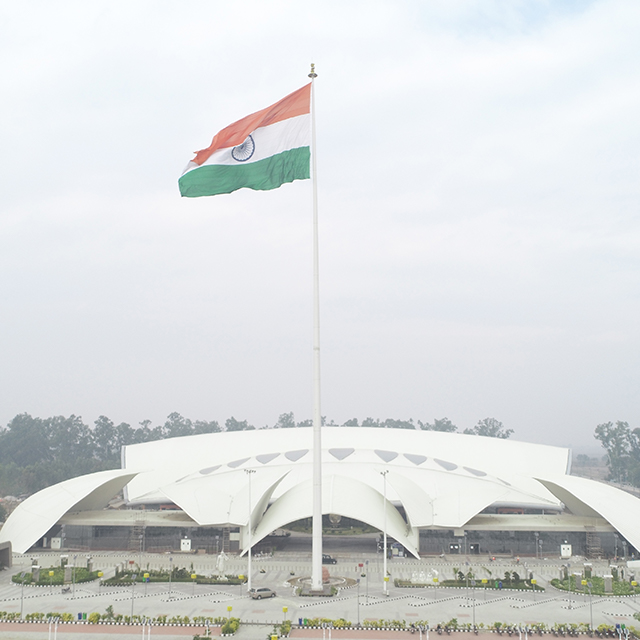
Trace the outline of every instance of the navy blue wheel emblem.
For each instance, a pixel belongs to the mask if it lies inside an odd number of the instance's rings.
[[[255,149],[255,144],[253,139],[251,135],[249,135],[242,144],[237,146],[232,149],[231,154],[234,160],[240,162],[244,162],[248,160],[253,156]]]

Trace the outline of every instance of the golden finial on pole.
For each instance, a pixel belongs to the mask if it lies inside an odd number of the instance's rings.
[[[313,79],[317,77],[317,75],[315,72],[315,64],[313,63],[311,63],[311,72],[307,76]]]

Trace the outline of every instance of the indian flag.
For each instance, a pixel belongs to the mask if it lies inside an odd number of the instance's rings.
[[[215,135],[210,146],[197,152],[194,159],[190,161],[179,180],[181,196],[192,197],[207,196],[229,193],[242,188],[258,190],[271,190],[291,181],[310,178],[310,98],[311,84],[307,84],[271,106],[246,117],[228,126]]]

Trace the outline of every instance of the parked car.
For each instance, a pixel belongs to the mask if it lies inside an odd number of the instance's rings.
[[[255,588],[250,589],[249,593],[251,598],[261,600],[259,599],[275,597],[277,593],[273,590],[265,587]]]
[[[323,554],[322,559],[322,563],[325,564],[337,564],[337,560],[331,556],[327,554]]]

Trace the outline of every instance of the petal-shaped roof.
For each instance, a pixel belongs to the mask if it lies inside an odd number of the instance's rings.
[[[249,519],[249,477],[242,468],[204,476],[197,474],[162,488],[163,493],[173,502],[181,508],[200,525],[217,525],[246,526]],[[266,508],[275,488],[289,472],[286,467],[262,468],[253,470],[251,481],[251,501],[252,521],[257,522]]]
[[[503,530],[508,517],[498,507],[518,507],[518,511],[529,510],[514,527],[532,526],[538,514],[564,512],[561,518],[544,520],[545,528],[565,526],[572,530],[612,526],[640,549],[640,500],[612,486],[567,475],[570,451],[562,448],[457,434],[391,429],[332,427],[322,429],[322,513],[354,518],[382,530],[386,521],[386,531],[417,556],[419,528],[462,529],[475,526],[485,530]],[[197,526],[240,526],[242,546],[248,545],[249,512],[254,544],[276,529],[312,514],[312,429],[269,429],[183,437],[123,447],[122,460],[124,469],[87,475],[52,486],[32,496],[16,509],[0,533],[0,541],[11,541],[16,551],[25,551],[63,517],[79,523],[84,511],[93,513],[91,522],[97,522],[95,512],[123,487],[130,506],[172,502],[182,509],[180,522],[191,521]]]
[[[117,494],[138,472],[127,470],[110,470],[77,477],[46,488],[26,499],[15,509],[0,531],[0,542],[11,541],[14,552],[24,553],[57,522],[67,512],[105,508],[111,498]]]
[[[411,530],[395,507],[387,499],[385,515],[385,503],[383,495],[366,483],[343,476],[324,474],[322,486],[322,513],[327,514],[331,513],[357,519],[383,531],[386,516],[387,533],[405,546],[414,556],[418,557],[417,539],[417,530]],[[271,505],[255,529],[251,541],[254,545],[273,531],[289,523],[312,515],[312,502],[308,499],[312,490],[312,480],[309,479],[292,487]],[[248,539],[245,532],[242,545],[248,546]]]
[[[640,549],[640,500],[632,495],[610,485],[580,477],[567,475],[537,479],[564,502],[572,513],[579,516],[589,516],[598,515],[605,519],[631,543],[636,549]]]
[[[429,431],[356,427],[326,427],[322,429],[323,463],[351,465],[358,461],[385,463],[375,451],[397,456],[388,463],[414,469],[431,468],[446,473],[457,472],[473,478],[473,471],[497,475],[505,479],[516,476],[529,481],[528,490],[552,500],[552,495],[530,479],[536,474],[557,475],[566,473],[570,462],[570,451],[564,448],[493,438]],[[242,466],[266,466],[285,463],[310,463],[313,441],[311,428],[265,429],[207,434],[174,438],[123,447],[122,459],[124,468],[147,469],[126,486],[126,498],[133,504],[165,501],[159,489],[198,470],[243,461]],[[290,486],[284,482],[278,490],[285,492]],[[276,457],[266,463],[261,461],[274,453]],[[350,451],[342,460],[336,458]]]

